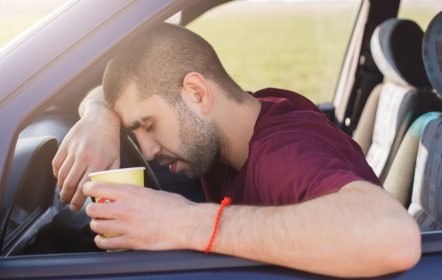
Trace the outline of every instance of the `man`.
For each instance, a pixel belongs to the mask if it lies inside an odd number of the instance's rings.
[[[151,250],[190,249],[202,251],[207,249],[219,207],[218,203],[225,196],[231,197],[233,204],[224,208],[211,251],[267,262],[317,273],[346,277],[371,276],[408,269],[420,258],[420,234],[416,224],[403,207],[382,189],[359,148],[352,140],[329,123],[310,101],[295,93],[274,89],[261,90],[253,96],[243,91],[226,73],[211,46],[196,34],[176,26],[164,24],[137,39],[124,51],[109,62],[103,78],[103,88],[96,88],[82,103],[79,110],[82,117],[65,138],[53,162],[54,172],[62,188],[61,199],[77,210],[83,203],[86,196],[107,197],[115,202],[107,204],[89,204],[85,211],[92,219],[90,227],[98,234],[95,239],[97,246],[106,249],[126,248]],[[156,158],[162,165],[168,165],[172,173],[179,172],[191,177],[203,176],[203,184],[209,203],[193,203],[176,194],[124,185],[104,184],[87,182],[87,173],[119,166],[119,133],[121,125],[131,130],[137,138],[144,156],[149,160]],[[118,233],[117,237],[103,238],[102,233]]]

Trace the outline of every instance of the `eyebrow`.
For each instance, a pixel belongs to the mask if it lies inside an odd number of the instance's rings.
[[[136,120],[134,122],[127,126],[126,127],[128,130],[133,131],[139,128],[143,122],[151,121],[154,118],[151,116],[145,116],[141,118],[141,121]]]

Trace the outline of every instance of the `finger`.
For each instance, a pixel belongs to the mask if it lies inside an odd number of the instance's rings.
[[[88,181],[83,186],[83,194],[87,196],[96,197],[104,197],[108,198],[112,200],[116,200],[119,198],[123,198],[127,196],[126,194],[131,191],[132,188],[136,188],[134,186],[110,183],[94,182]]]
[[[91,203],[87,205],[85,211],[87,215],[93,219],[114,219],[120,216],[119,213],[120,213],[116,204],[118,202],[114,202],[110,203]]]
[[[62,187],[62,191],[61,191],[60,195],[63,201],[72,203],[72,200],[76,192],[78,192],[79,182],[85,175],[85,171],[87,167],[84,162],[82,162],[79,160],[75,160],[70,170],[61,187]]]
[[[98,234],[103,234],[110,235],[108,234],[116,235],[120,235],[122,234],[122,230],[121,223],[116,220],[112,219],[92,219],[90,223],[90,226],[91,230]]]
[[[64,182],[72,167],[74,163],[75,158],[71,155],[69,154],[64,161],[60,169],[59,170],[57,177],[58,179],[58,183],[61,188],[64,184]]]
[[[90,173],[89,168],[83,175],[83,176],[79,184],[71,201],[71,203],[70,207],[71,211],[75,211],[81,208],[83,205],[87,197],[84,195],[83,191],[83,187],[85,183],[89,180],[89,178],[88,174]]]
[[[123,235],[116,236],[112,237],[105,237],[101,235],[96,235],[94,239],[95,244],[100,248],[103,249],[117,250],[118,249],[130,249],[129,244],[126,237]]]
[[[77,211],[82,208],[87,198],[83,193],[81,189],[81,185],[80,184],[74,195],[70,203],[70,207],[69,205],[71,211]]]
[[[64,149],[61,145],[57,151],[57,152],[52,161],[52,167],[54,176],[58,179],[58,174],[60,169],[68,154],[67,149]]]

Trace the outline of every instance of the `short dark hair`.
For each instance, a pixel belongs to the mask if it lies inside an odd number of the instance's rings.
[[[211,80],[225,90],[229,97],[239,102],[243,101],[243,94],[239,93],[241,89],[225,70],[212,46],[200,36],[182,27],[166,23],[162,23],[153,30],[142,35],[129,44],[124,50],[109,61],[106,68],[103,79],[103,86],[106,102],[112,107],[127,87],[131,84],[135,85],[141,98],[146,98],[156,94],[162,96],[169,102],[175,104],[181,100],[180,92],[185,75],[191,72],[197,72],[201,74],[207,79]]]

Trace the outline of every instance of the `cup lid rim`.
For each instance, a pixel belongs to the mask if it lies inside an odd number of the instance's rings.
[[[106,170],[89,173],[88,176],[90,177],[98,175],[113,173],[121,171],[139,170],[144,170],[147,168],[143,167],[130,167],[128,168],[122,168]]]

